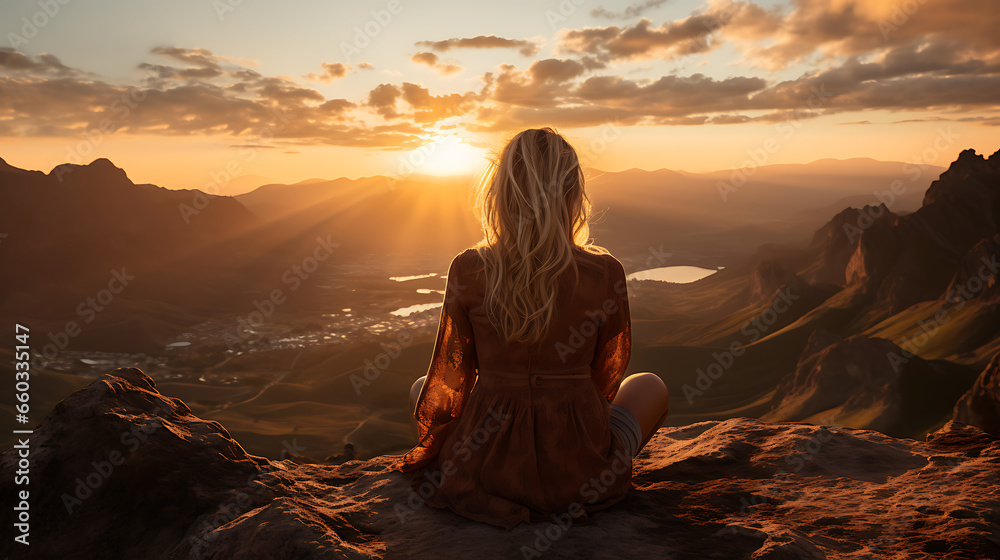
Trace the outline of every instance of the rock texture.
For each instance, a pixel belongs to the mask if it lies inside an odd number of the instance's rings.
[[[972,388],[956,403],[953,416],[956,421],[972,424],[995,436],[1000,436],[1000,354],[997,354],[977,379]]]
[[[952,406],[974,379],[963,370],[945,361],[926,361],[885,339],[858,335],[843,339],[824,329],[818,329],[811,335],[794,371],[783,378],[774,392],[770,410],[761,417],[766,421],[805,421],[821,424],[834,424],[874,430],[898,437],[921,437],[944,423],[950,415]],[[970,416],[956,419],[979,426]],[[976,410],[984,408],[977,400]]]
[[[601,558],[744,559],[901,558],[983,559],[1000,557],[999,441],[977,429],[953,421],[924,441],[894,439],[877,432],[789,423],[773,424],[742,418],[661,429],[636,460],[633,491],[618,505],[593,517],[590,525],[570,526],[557,520],[518,526],[510,532],[423,506],[404,475],[390,470],[394,455],[330,466],[267,460],[247,454],[220,424],[195,418],[183,402],[158,394],[151,379],[136,368],[114,370],[64,400],[31,435],[31,554],[4,538],[0,554],[14,558],[116,559],[487,558]],[[2,455],[0,493],[11,495],[16,450]],[[12,527],[11,508],[3,508],[0,523]]]
[[[978,271],[984,258],[989,264],[997,261],[995,236],[1000,230],[1000,215],[996,210],[1000,205],[1000,150],[987,159],[970,149],[962,152],[957,160],[927,189],[921,208],[909,215],[900,216],[892,213],[884,204],[845,209],[817,231],[807,251],[808,264],[802,269],[792,266],[785,267],[811,283],[830,283],[843,286],[846,292],[864,296],[878,312],[869,317],[868,324],[874,324],[919,302],[937,299],[958,280],[967,278],[971,267]],[[988,270],[991,277],[996,275],[994,266]]]

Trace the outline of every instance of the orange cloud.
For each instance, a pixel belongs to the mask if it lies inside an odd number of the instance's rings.
[[[308,79],[329,83],[336,79],[342,78],[346,76],[347,72],[351,69],[350,65],[342,63],[328,63],[324,62],[321,64],[323,72],[307,74]]]
[[[66,65],[50,54],[32,56],[0,48],[0,133],[15,136],[77,135],[108,121],[120,133],[253,135],[280,114],[288,121],[273,133],[273,144],[319,144],[400,148],[419,144],[427,129],[445,119],[468,130],[507,130],[518,127],[548,125],[570,128],[613,122],[623,125],[689,125],[767,123],[839,113],[876,110],[909,112],[915,118],[947,118],[996,127],[1000,108],[1000,34],[994,34],[989,10],[970,0],[957,0],[946,8],[931,2],[902,4],[845,0],[795,0],[791,6],[767,8],[742,0],[711,0],[702,12],[657,24],[644,18],[629,25],[568,29],[557,36],[559,57],[498,66],[482,73],[479,91],[435,92],[413,80],[380,84],[352,99],[327,99],[321,92],[287,78],[264,75],[205,49],[157,47],[139,67],[146,75],[130,85],[112,84]],[[728,42],[754,67],[754,72],[722,78],[700,73],[685,75],[668,65],[656,76],[656,62],[714,50]],[[437,52],[460,48],[513,48],[530,57],[538,53],[538,43],[482,35],[416,43],[430,48],[413,54],[409,60],[447,75],[463,70],[459,65],[443,63]],[[306,77],[327,82],[344,77],[353,68],[342,63],[323,63],[321,72]],[[629,62],[643,61],[643,79],[633,78]],[[802,66],[781,76],[759,70]],[[633,7],[652,7],[655,1]]]
[[[757,33],[767,33],[775,31],[780,26],[780,17],[775,10],[766,10],[752,3],[725,1],[713,3],[705,12],[654,27],[651,20],[642,17],[635,25],[623,27],[613,26],[567,30],[560,39],[558,51],[562,53],[591,55],[603,63],[622,60],[670,59],[679,56],[705,52],[715,47],[716,43],[709,39],[721,29],[742,34],[752,30]]]
[[[435,69],[443,75],[450,75],[464,70],[461,66],[450,64],[443,64],[439,63],[439,58],[436,54],[428,52],[418,52],[411,57],[412,61],[419,64],[423,64]]]

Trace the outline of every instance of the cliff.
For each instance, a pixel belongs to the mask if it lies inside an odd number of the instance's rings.
[[[219,423],[196,418],[182,401],[159,394],[152,380],[137,368],[122,368],[106,374],[62,401],[30,436],[30,549],[5,538],[0,553],[11,558],[144,559],[459,558],[622,558],[723,559],[920,558],[1000,558],[1000,499],[996,485],[1000,456],[1000,441],[976,428],[952,421],[923,441],[895,439],[873,431],[792,423],[769,423],[742,418],[661,429],[635,461],[634,488],[624,500],[583,526],[568,526],[556,520],[519,526],[509,532],[423,506],[404,474],[389,471],[394,455],[328,466],[249,456]],[[13,496],[18,448],[2,454],[0,493]],[[0,513],[2,526],[13,527],[12,507]]]

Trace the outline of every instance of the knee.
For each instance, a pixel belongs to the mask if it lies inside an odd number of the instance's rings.
[[[650,372],[643,372],[630,375],[625,381],[647,391],[656,392],[666,391],[667,389],[661,378],[655,374]]]
[[[419,397],[419,395],[426,380],[426,376],[422,376],[415,381],[411,387],[409,397],[410,408],[413,409],[414,408]]]
[[[669,403],[669,391],[662,379],[656,374],[649,372],[644,372],[630,375],[625,381],[641,393],[657,399],[665,405]]]

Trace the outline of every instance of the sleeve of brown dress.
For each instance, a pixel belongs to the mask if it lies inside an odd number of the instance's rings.
[[[418,444],[403,457],[398,467],[404,470],[411,470],[419,467],[436,457],[440,447],[462,412],[464,404],[477,378],[478,364],[472,329],[467,310],[463,303],[463,291],[468,287],[460,283],[455,257],[450,266],[437,335],[426,379],[417,401],[413,414],[418,424]]]
[[[602,308],[607,314],[605,321],[598,327],[597,344],[591,366],[592,376],[602,393],[609,402],[613,400],[617,393],[629,363],[631,352],[631,323],[625,271],[620,262],[612,258],[608,265],[608,278],[606,299],[602,300]]]

